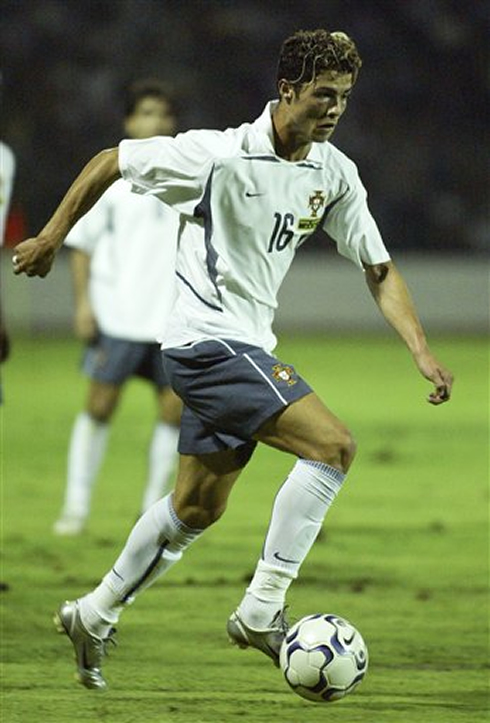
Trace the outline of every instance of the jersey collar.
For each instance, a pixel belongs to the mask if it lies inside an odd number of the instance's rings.
[[[274,135],[272,119],[272,115],[280,100],[275,99],[268,102],[260,116],[254,121],[252,125],[256,133],[257,147],[253,150],[262,153],[271,154],[279,158],[276,153],[274,145]],[[323,144],[313,143],[306,159],[318,163],[322,163],[323,159],[323,155],[321,151],[321,146],[327,146],[328,142]]]
[[[263,111],[253,124],[259,147],[256,149],[269,154],[276,155],[274,144],[274,135],[272,119],[272,114],[278,103],[278,100],[274,100],[267,103]]]

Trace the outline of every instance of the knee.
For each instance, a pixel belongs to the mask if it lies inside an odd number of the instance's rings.
[[[343,441],[340,447],[340,454],[343,472],[347,472],[353,461],[355,457],[357,449],[357,444],[354,438],[351,433],[347,430]]]
[[[87,411],[92,420],[99,423],[108,423],[112,417],[113,409],[101,404],[91,404]]]
[[[177,480],[173,495],[173,502],[176,513],[180,520],[190,527],[204,529],[210,526],[220,519],[226,510],[229,494],[241,470],[237,463],[235,449],[229,451],[198,456],[192,455],[181,455]]]
[[[345,428],[337,429],[335,434],[327,434],[318,444],[314,452],[314,457],[315,461],[320,461],[339,469],[343,472],[347,472],[353,461],[356,453],[357,445],[352,435],[349,430]]]
[[[118,397],[110,397],[103,395],[92,394],[89,399],[86,411],[94,421],[101,423],[106,423],[110,421],[117,405]]]
[[[87,413],[96,421],[100,423],[109,422],[118,404],[122,387],[118,385],[99,382],[92,380],[89,390],[86,406]]]
[[[200,527],[203,529],[209,527],[218,521],[223,515],[226,509],[226,504],[222,504],[215,506],[201,506],[198,511],[198,514],[200,518]]]
[[[226,509],[226,504],[222,504],[218,506],[205,506],[197,504],[191,504],[180,501],[174,497],[174,509],[179,520],[189,527],[196,529],[205,529],[211,526],[221,518]]]

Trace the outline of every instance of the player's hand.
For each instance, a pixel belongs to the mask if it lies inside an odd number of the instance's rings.
[[[98,337],[98,328],[96,320],[88,300],[78,304],[75,312],[74,325],[76,335],[78,338],[86,343],[91,343]]]
[[[17,275],[24,273],[28,276],[36,276],[45,277],[49,272],[53,264],[56,252],[56,247],[48,240],[41,236],[39,236],[22,242],[15,247],[12,259],[14,273]]]
[[[434,384],[434,391],[429,394],[427,401],[434,405],[438,405],[450,400],[453,382],[453,375],[439,363],[437,359],[427,350],[413,356],[422,375]]]

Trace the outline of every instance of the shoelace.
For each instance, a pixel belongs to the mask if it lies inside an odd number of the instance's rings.
[[[108,656],[108,645],[110,644],[117,648],[117,644],[118,645],[117,641],[114,637],[117,631],[116,628],[112,627],[109,632],[106,638],[102,639],[102,651],[105,656]]]
[[[279,610],[272,622],[272,628],[276,629],[283,634],[286,635],[290,627],[289,623],[286,616],[286,612],[289,606],[285,606],[283,610]]]

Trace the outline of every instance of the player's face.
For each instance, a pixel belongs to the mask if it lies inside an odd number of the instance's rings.
[[[339,73],[334,71],[325,71],[317,75],[313,83],[303,85],[298,92],[293,92],[293,98],[288,106],[289,110],[288,127],[302,143],[319,142],[327,141],[332,135],[339,121],[346,108],[353,84],[352,75]]]
[[[131,116],[128,117],[125,122],[125,130],[127,135],[135,139],[143,139],[158,135],[171,135],[175,132],[176,120],[169,103],[165,100],[149,96],[140,100]]]

